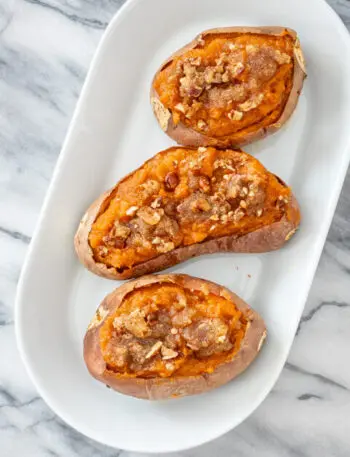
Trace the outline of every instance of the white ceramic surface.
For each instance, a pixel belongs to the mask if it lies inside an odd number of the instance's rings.
[[[130,0],[113,20],[107,30],[92,65],[55,172],[20,282],[16,310],[16,326],[19,347],[27,367],[40,393],[52,409],[73,427],[98,441],[124,449],[148,452],[174,451],[198,445],[219,436],[238,424],[254,410],[273,386],[287,357],[304,305],[330,223],[349,161],[350,87],[350,44],[346,29],[327,4],[320,0],[266,0],[262,1],[204,0],[165,2],[158,0]],[[298,235],[280,252],[258,256],[218,255],[194,260],[171,269],[211,279],[232,288],[262,314],[269,329],[269,340],[257,361],[237,380],[208,394],[176,401],[152,403],[124,397],[109,390],[89,377],[82,360],[82,339],[87,325],[97,305],[116,283],[93,276],[79,265],[73,250],[72,239],[80,217],[91,200],[122,176],[157,151],[170,145],[170,141],[159,129],[149,106],[148,93],[152,75],[165,57],[209,26],[242,25],[276,24],[290,26],[298,31],[307,60],[309,76],[296,112],[286,127],[274,136],[246,148],[248,152],[253,152],[270,169],[289,183],[301,205],[304,220]]]

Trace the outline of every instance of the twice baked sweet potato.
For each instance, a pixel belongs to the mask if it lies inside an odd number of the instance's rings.
[[[153,400],[173,398],[205,392],[228,382],[242,372],[251,363],[258,353],[266,336],[266,331],[263,319],[241,299],[226,288],[205,280],[183,275],[156,275],[141,278],[122,285],[106,297],[98,309],[87,331],[84,341],[84,358],[89,372],[96,378],[119,392],[136,397]]]
[[[185,146],[213,146],[221,148],[241,146],[259,139],[277,130],[288,120],[295,108],[306,75],[302,51],[295,31],[280,27],[231,27],[205,31],[189,44],[175,53],[163,64],[154,77],[151,92],[151,102],[156,117],[162,129],[177,142]]]
[[[296,230],[300,221],[298,205],[290,189],[279,178],[267,171],[259,161],[246,153],[240,151],[205,148],[192,149],[179,147],[174,147],[159,153],[122,180],[112,189],[100,197],[88,210],[81,222],[75,237],[75,245],[78,256],[84,265],[96,274],[113,279],[125,279],[161,270],[192,257],[207,253],[222,252],[264,252],[280,248]]]

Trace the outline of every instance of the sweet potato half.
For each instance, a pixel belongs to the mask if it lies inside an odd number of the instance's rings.
[[[94,273],[110,279],[124,279],[158,271],[198,255],[219,252],[262,253],[280,248],[295,233],[300,221],[298,205],[289,187],[282,181],[264,168],[260,162],[248,154],[240,151],[205,148],[192,149],[180,147],[174,147],[159,153],[123,179],[94,202],[82,219],[75,237],[76,251],[81,262]]]
[[[296,32],[290,29],[279,27],[232,27],[208,30],[199,35],[196,39],[170,57],[160,68],[154,78],[151,90],[151,103],[156,117],[162,129],[178,143],[187,146],[212,146],[220,148],[234,148],[257,140],[278,130],[290,117],[296,106],[306,74],[304,60]]]
[[[202,393],[226,383],[244,371],[257,355],[266,336],[266,331],[263,319],[241,299],[226,288],[205,280],[183,275],[156,275],[143,277],[125,284],[115,290],[104,299],[97,311],[87,331],[84,341],[84,358],[88,369],[92,376],[123,394],[150,400],[166,399]]]

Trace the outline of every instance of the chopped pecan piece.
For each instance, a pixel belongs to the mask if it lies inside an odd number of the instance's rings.
[[[210,180],[207,176],[200,176],[199,179],[199,187],[203,192],[208,193],[209,193],[211,189]]]
[[[113,237],[113,236],[109,234],[104,237],[103,236],[103,241],[107,246],[118,249],[123,249],[121,248],[125,247],[125,240],[120,238]]]
[[[239,105],[240,110],[246,112],[251,110],[254,109],[260,105],[264,98],[264,94],[261,93]]]
[[[191,205],[191,207],[192,211],[197,212],[205,212],[210,211],[211,207],[211,206],[207,199],[199,197],[199,198],[194,200]]]
[[[163,241],[158,245],[157,246],[157,251],[161,253],[165,253],[171,251],[175,248],[175,244],[174,243],[170,241],[166,242],[167,241]]]
[[[181,113],[185,114],[185,108],[184,104],[180,103],[178,103],[175,107],[176,110],[181,112]]]
[[[109,253],[109,251],[107,247],[105,246],[101,246],[97,249],[99,249],[99,254],[102,258],[106,257]]]
[[[196,351],[222,342],[222,338],[226,339],[228,332],[228,327],[221,319],[217,318],[205,318],[195,322],[187,327],[183,331],[183,336],[187,342],[187,345],[192,349]]]
[[[160,184],[158,181],[149,179],[140,185],[140,190],[143,197],[145,199],[149,198],[155,195],[159,192],[160,188]]]
[[[178,352],[173,350],[174,349],[169,348],[165,346],[162,346],[161,349],[161,353],[163,360],[167,360],[175,358],[178,356]]]
[[[210,357],[211,355],[229,351],[233,348],[233,344],[232,344],[227,336],[221,336],[223,337],[219,337],[217,342],[213,344],[208,346],[207,348],[203,348],[199,349],[196,353],[196,356],[200,358]]]
[[[137,214],[145,223],[154,226],[152,225],[157,225],[160,221],[164,213],[164,209],[155,209],[148,207],[143,207],[139,210],[138,210]]]
[[[150,325],[151,331],[151,336],[154,338],[163,338],[167,336],[168,335],[171,328],[171,322],[170,317],[167,312],[161,311],[156,312],[158,313],[154,313],[153,318]]]
[[[289,199],[288,198],[281,195],[280,195],[277,200],[276,203],[276,207],[278,208],[282,208],[286,206],[284,205],[287,205],[289,201]]]
[[[243,117],[243,113],[241,111],[233,110],[232,111],[228,113],[229,120],[230,119],[234,121],[238,121],[242,119]]]
[[[190,65],[196,66],[196,67],[201,65],[201,57],[197,57],[195,58],[191,57],[187,60],[192,64]]]
[[[142,345],[139,341],[132,340],[128,346],[129,353],[132,359],[133,363],[130,364],[130,369],[135,370],[140,369],[142,365],[145,361],[145,358],[148,350],[146,346]]]
[[[235,171],[234,167],[233,169],[233,164],[232,160],[228,159],[217,159],[214,163],[214,169],[223,168],[223,169],[227,169],[231,171]]]
[[[190,97],[197,98],[200,96],[204,89],[199,86],[192,86],[189,90],[188,94]]]
[[[114,236],[120,238],[125,239],[129,236],[131,231],[129,227],[123,224],[118,221],[115,221],[114,224],[112,231]]]
[[[182,310],[175,314],[172,318],[172,324],[177,327],[184,327],[192,323],[192,318],[194,314],[194,311],[190,308],[185,308]]]
[[[230,71],[233,77],[235,78],[241,74],[244,70],[245,68],[243,63],[242,62],[238,62],[229,66],[228,68]]]
[[[173,218],[176,216],[177,212],[177,202],[173,200],[168,200],[164,205],[164,210],[165,214],[171,218]]]
[[[179,183],[179,176],[174,172],[170,172],[166,175],[165,179],[164,184],[165,182],[165,189],[168,191],[174,191],[178,185]]]
[[[162,197],[160,196],[158,197],[152,202],[150,206],[155,209],[160,207],[162,202]]]
[[[103,242],[107,245],[114,248],[121,249],[125,246],[125,242],[129,235],[130,235],[131,231],[129,227],[123,224],[118,221],[115,221],[114,225],[110,233],[103,238]]]
[[[233,218],[234,222],[239,222],[245,215],[246,214],[242,211],[243,210],[239,208],[234,211],[234,213]]]
[[[145,320],[145,316],[144,312],[140,311],[139,309],[135,309],[126,317],[124,321],[124,325],[128,331],[137,337],[142,338],[146,337],[150,335],[150,329],[147,324]]]
[[[155,229],[154,234],[161,237],[166,237],[173,240],[177,240],[179,236],[180,230],[179,226],[175,219],[173,219],[167,216],[163,216],[161,220]]]
[[[205,121],[203,120],[199,120],[197,124],[197,127],[202,130],[206,128],[207,125]]]
[[[146,360],[151,358],[158,353],[162,346],[162,342],[161,341],[157,341],[152,347],[148,353],[146,354],[145,358]]]
[[[108,345],[108,352],[109,352],[112,363],[114,363],[116,367],[121,368],[122,368],[126,365],[128,360],[129,352],[127,348],[120,345],[116,346],[118,345],[113,344],[113,340],[111,340]]]
[[[126,211],[126,215],[128,216],[132,216],[135,215],[139,208],[138,206],[133,206],[129,207]]]
[[[203,90],[203,86],[204,80],[203,73],[197,71],[196,66],[186,61],[183,66],[184,76],[180,80],[180,95],[183,97],[189,96],[190,97],[196,98],[200,96]]]
[[[279,65],[288,64],[291,62],[291,58],[288,54],[284,53],[282,53],[278,50],[274,50],[274,57],[277,62]]]

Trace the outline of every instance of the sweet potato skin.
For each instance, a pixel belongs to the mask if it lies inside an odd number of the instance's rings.
[[[267,26],[263,27],[229,27],[210,29],[205,31],[197,36],[193,41],[177,51],[164,62],[156,73],[152,82],[150,96],[151,104],[156,118],[163,131],[180,145],[195,147],[204,146],[211,146],[219,148],[237,148],[264,138],[269,135],[274,133],[280,129],[289,119],[295,110],[303,85],[306,74],[305,63],[299,40],[295,31],[291,29],[277,26]],[[267,127],[263,127],[253,132],[247,133],[242,137],[241,135],[235,135],[219,138],[211,137],[196,131],[180,122],[175,126],[170,112],[161,102],[157,93],[154,88],[154,82],[161,71],[167,65],[176,57],[183,54],[188,51],[197,47],[202,39],[207,36],[225,33],[249,33],[269,35],[280,35],[286,32],[295,39],[294,52],[294,72],[292,89],[287,102],[281,115],[277,122],[272,124]]]
[[[113,197],[119,183],[127,179],[129,174],[113,188],[103,194],[92,204],[83,217],[80,223],[74,239],[75,250],[82,264],[93,273],[109,279],[126,279],[135,278],[143,275],[157,272],[197,256],[222,252],[243,253],[262,253],[280,249],[285,244],[298,228],[300,221],[300,213],[298,203],[292,194],[285,216],[279,221],[250,233],[239,237],[233,236],[226,236],[183,247],[178,248],[132,267],[121,271],[96,261],[89,243],[89,234],[93,224],[108,205]],[[165,152],[178,148],[174,147],[162,152]]]
[[[240,298],[229,290],[217,284],[201,279],[185,275],[150,275],[129,282],[116,289],[103,300],[96,313],[96,317],[89,326],[84,339],[84,360],[91,375],[118,392],[135,397],[150,400],[162,400],[203,393],[227,383],[246,369],[252,362],[259,352],[266,337],[266,329],[263,319]],[[122,304],[124,298],[131,292],[147,285],[163,282],[177,284],[183,287],[195,290],[202,290],[203,286],[207,287],[210,293],[221,295],[234,302],[237,307],[249,321],[246,333],[242,341],[239,352],[218,367],[213,373],[195,376],[145,379],[141,378],[124,377],[108,370],[104,361],[99,344],[99,332],[104,320]]]

